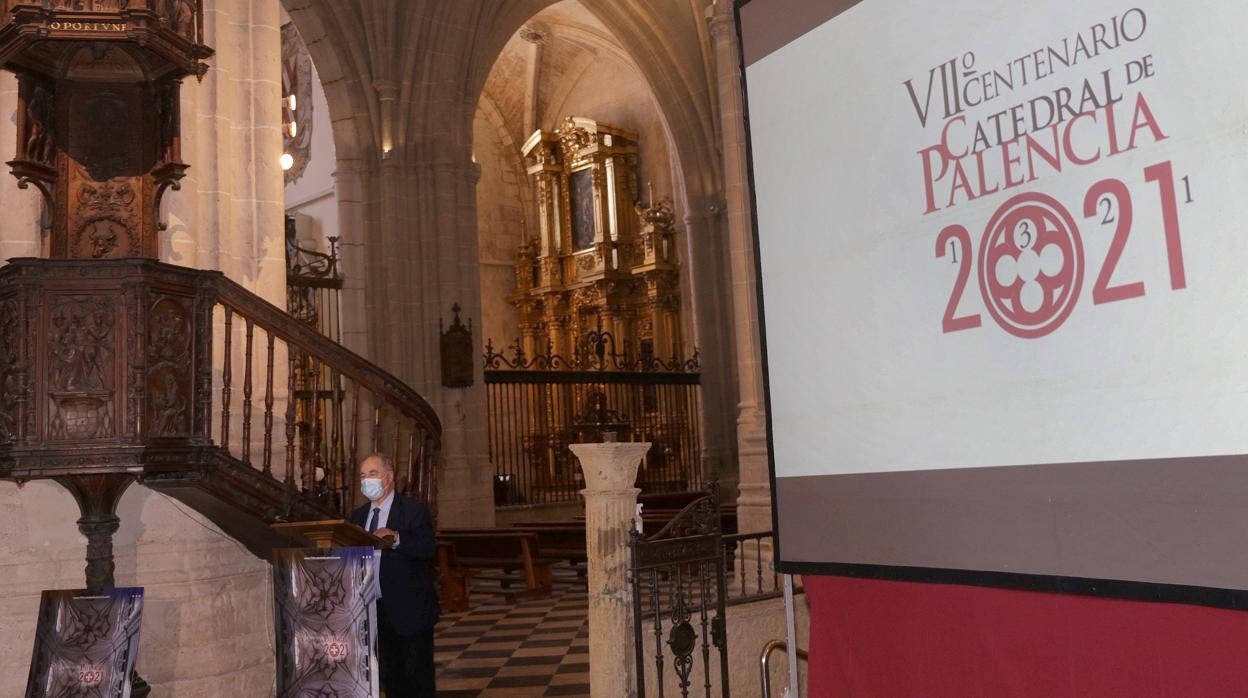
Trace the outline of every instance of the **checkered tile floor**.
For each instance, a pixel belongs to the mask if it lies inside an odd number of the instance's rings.
[[[587,597],[584,581],[577,579],[571,567],[555,567],[554,592],[547,598],[524,599],[509,605],[502,598],[473,592],[468,613],[445,614],[437,625],[435,637],[438,696],[506,696],[510,698],[549,696],[589,696]]]

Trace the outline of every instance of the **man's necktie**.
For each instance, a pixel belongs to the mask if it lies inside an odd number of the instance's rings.
[[[378,508],[372,508],[372,515],[367,530],[370,533],[375,532],[378,528],[380,509]]]

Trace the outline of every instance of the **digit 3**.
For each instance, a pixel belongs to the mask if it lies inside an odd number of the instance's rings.
[[[1003,204],[988,223],[982,239],[979,260],[980,287],[988,311],[1003,329],[1016,336],[1030,339],[1048,335],[1065,321],[1078,298],[1083,272],[1083,251],[1077,228],[1068,211],[1052,197],[1037,193],[1028,193],[1015,196]]]

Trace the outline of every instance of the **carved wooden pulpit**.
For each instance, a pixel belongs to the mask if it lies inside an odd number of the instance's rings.
[[[44,195],[53,220],[50,253],[53,258],[102,259],[124,257],[158,257],[158,212],[162,194],[183,176],[188,166],[180,161],[179,85],[183,76],[203,74],[211,50],[202,44],[202,11],[199,0],[6,0],[6,23],[0,31],[0,65],[18,74],[19,88],[17,155],[9,164],[23,187],[33,183]]]
[[[78,525],[88,539],[86,582],[92,589],[113,585],[111,534],[117,529],[116,502],[147,458],[146,448],[163,436],[195,437],[189,405],[193,398],[195,283],[158,263],[160,198],[187,171],[180,154],[179,87],[183,77],[203,74],[212,51],[202,43],[202,6],[198,0],[2,0],[0,20],[0,66],[17,74],[19,86],[16,155],[9,163],[22,188],[34,185],[43,195],[51,225],[48,255],[59,260],[15,260],[0,272],[0,475],[16,479],[52,477],[72,491],[83,513]],[[144,277],[153,274],[167,277],[163,292],[154,292]]]

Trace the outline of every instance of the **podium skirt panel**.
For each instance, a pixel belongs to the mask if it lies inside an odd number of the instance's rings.
[[[346,548],[275,550],[273,565],[276,625],[277,691],[278,698],[296,698],[309,695],[330,695],[355,698],[376,698],[379,694],[377,651],[378,554],[370,547]]]

